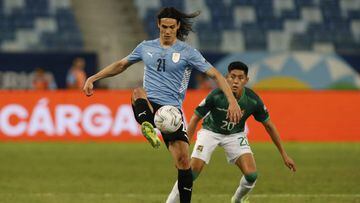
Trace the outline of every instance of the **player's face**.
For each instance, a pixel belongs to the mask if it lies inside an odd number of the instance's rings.
[[[229,72],[227,76],[227,81],[229,85],[232,90],[233,93],[237,93],[241,92],[241,91],[248,81],[249,79],[246,75],[243,70],[233,70]]]
[[[161,18],[159,22],[158,20],[158,27],[160,31],[160,37],[163,43],[164,42],[166,44],[171,44],[175,41],[178,29],[179,29],[180,25],[181,24],[176,22],[178,21],[176,19],[168,18]]]

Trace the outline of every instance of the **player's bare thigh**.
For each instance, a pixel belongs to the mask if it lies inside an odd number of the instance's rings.
[[[175,162],[175,164],[178,169],[182,169],[184,170],[190,168],[190,161],[189,148],[189,144],[185,142],[180,140],[175,140],[177,141],[170,141],[169,144],[169,148],[168,148]]]
[[[255,160],[252,153],[246,153],[242,155],[236,160],[235,164],[239,167],[243,174],[250,174],[254,172],[256,172],[256,165]]]
[[[146,99],[151,110],[153,113],[153,108],[148,99],[147,98],[147,94],[145,90],[143,88],[139,87],[133,90],[131,99],[132,105],[135,105],[135,102],[136,100],[141,98],[142,99]]]

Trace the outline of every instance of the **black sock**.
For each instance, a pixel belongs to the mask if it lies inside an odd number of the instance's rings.
[[[186,170],[182,170],[178,169],[178,186],[180,197],[180,203],[190,203],[191,201],[192,190],[193,182],[192,173],[191,168],[190,168]]]
[[[135,103],[134,107],[133,105],[134,113],[136,119],[139,124],[141,124],[145,121],[149,122],[154,125],[153,117],[153,113],[152,113],[150,108],[146,99],[139,98],[133,103]]]

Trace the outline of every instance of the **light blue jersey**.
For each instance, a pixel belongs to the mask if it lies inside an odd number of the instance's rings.
[[[132,53],[127,56],[127,60],[132,63],[134,63],[142,60],[145,63],[143,86],[147,93],[148,99],[151,101],[161,105],[172,105],[181,109],[190,77],[192,69],[193,67],[202,72],[209,70],[213,66],[208,62],[207,62],[200,52],[190,46],[186,43],[176,39],[176,43],[169,48],[163,48],[160,44],[160,39],[154,39],[156,40],[144,41],[137,46]]]

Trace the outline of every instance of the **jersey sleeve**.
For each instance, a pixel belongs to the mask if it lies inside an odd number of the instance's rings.
[[[213,108],[214,104],[214,96],[213,96],[215,91],[213,91],[204,99],[201,102],[195,110],[195,114],[201,118],[202,118]]]
[[[127,56],[127,60],[132,63],[134,63],[138,62],[142,60],[142,54],[141,54],[143,46],[143,42],[139,44],[138,44],[136,48]]]
[[[191,50],[189,54],[189,59],[188,63],[189,63],[191,67],[195,68],[200,71],[203,72],[205,72],[211,68],[212,66],[202,55],[198,50],[191,48]]]
[[[256,109],[254,113],[253,114],[254,118],[259,122],[263,122],[267,121],[270,117],[267,109],[263,102],[259,97],[257,100],[257,102]]]

